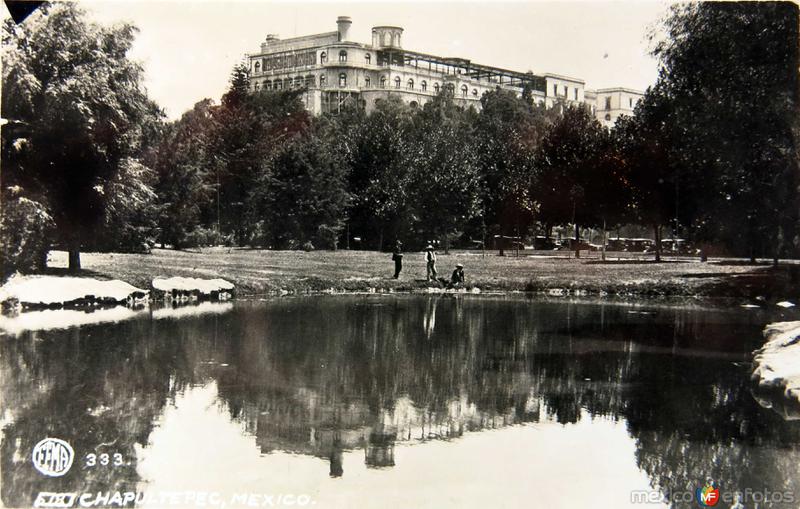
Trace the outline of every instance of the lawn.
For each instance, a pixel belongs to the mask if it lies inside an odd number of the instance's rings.
[[[696,259],[670,260],[655,264],[649,257],[611,254],[606,262],[600,261],[598,253],[585,253],[579,260],[566,252],[543,252],[501,257],[495,252],[455,251],[450,254],[439,254],[437,266],[440,276],[448,278],[456,263],[464,264],[468,286],[487,291],[532,291],[622,295],[726,297],[753,299],[760,296],[770,299],[794,298],[797,294],[798,265],[784,265],[774,268],[767,264],[752,265],[732,260],[712,260],[703,264]],[[152,278],[160,276],[221,277],[234,283],[240,295],[258,295],[290,292],[349,291],[412,291],[426,288],[424,253],[406,253],[403,271],[399,280],[392,279],[393,269],[391,254],[368,251],[281,251],[217,248],[192,251],[156,250],[149,254],[85,253],[81,256],[84,275],[121,279],[139,287],[149,287]],[[49,265],[54,273],[62,273],[67,264],[66,252],[50,252]]]

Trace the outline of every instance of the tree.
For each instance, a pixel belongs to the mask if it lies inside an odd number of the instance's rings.
[[[152,157],[152,165],[158,176],[158,180],[155,188],[158,198],[157,222],[159,231],[158,238],[162,244],[168,244],[177,249],[193,244],[191,239],[199,227],[213,217],[208,203],[214,203],[215,190],[211,185],[212,178],[209,174],[210,144],[215,131],[215,126],[212,115],[213,105],[211,99],[205,99],[197,103],[178,120],[166,126]]]
[[[370,239],[369,244],[378,249],[383,249],[384,239],[401,237],[408,231],[410,224],[408,188],[417,153],[411,136],[413,111],[398,98],[391,97],[380,102],[370,115],[362,117],[346,134],[345,161],[349,169],[349,188],[353,198],[350,207],[350,231]]]
[[[800,113],[798,6],[788,2],[739,3],[708,2],[676,5],[665,22],[666,38],[656,44],[654,53],[661,61],[659,80],[653,92],[663,96],[668,110],[664,121],[674,135],[672,156],[679,160],[692,187],[680,187],[682,205],[691,196],[698,211],[692,226],[695,236],[703,240],[720,240],[736,252],[749,254],[751,259],[770,250],[776,260],[795,240],[798,214],[798,120]],[[648,101],[656,108],[662,108],[659,101]]]
[[[536,205],[530,193],[536,179],[535,170],[535,155],[550,122],[550,115],[542,107],[534,105],[510,92],[499,89],[484,95],[481,99],[482,108],[477,120],[475,139],[479,167],[483,178],[483,195],[484,223],[497,234],[521,236],[533,221]]]
[[[252,198],[257,201],[260,214],[264,219],[270,246],[278,248],[297,248],[309,245],[335,249],[349,197],[346,188],[346,178],[344,166],[335,153],[325,146],[327,139],[320,131],[324,127],[320,126],[284,144],[270,161],[270,170],[263,175],[257,185]]]
[[[26,196],[45,204],[53,217],[62,242],[69,248],[69,269],[79,270],[81,245],[102,221],[113,198],[132,188],[144,192],[141,168],[134,163],[139,154],[145,126],[159,116],[159,111],[147,97],[142,86],[142,68],[126,57],[137,31],[133,26],[125,24],[107,28],[86,21],[83,11],[74,3],[58,3],[44,6],[19,26],[8,20],[3,27],[4,54],[2,108],[3,114],[15,128],[12,136],[4,136],[2,150],[5,184],[19,187]]]
[[[675,133],[669,121],[670,103],[660,92],[659,87],[652,87],[638,105],[635,117],[621,117],[614,126],[613,135],[618,148],[631,193],[629,216],[633,222],[653,228],[656,262],[661,260],[661,227],[674,219],[676,234],[679,224],[687,224],[693,215],[693,210],[688,201],[683,207],[678,208],[679,190],[683,187],[685,196],[689,197],[689,188],[683,180],[680,159],[676,157]]]
[[[444,237],[446,253],[449,249],[450,238],[473,218],[479,215],[481,203],[481,182],[472,134],[473,114],[454,105],[451,91],[447,88],[424,107],[423,111],[416,116],[414,130],[417,158],[410,183],[412,209],[422,232],[426,233],[428,238]]]
[[[602,222],[597,204],[606,202],[602,196],[597,196],[597,192],[603,188],[600,170],[607,133],[586,107],[572,105],[563,107],[563,111],[542,140],[536,163],[539,170],[539,175],[534,191],[536,200],[539,204],[539,219],[546,224],[557,224],[572,223],[575,227],[576,256],[579,256],[579,225],[593,225]],[[587,199],[591,192],[592,200]]]
[[[240,245],[246,244],[252,236],[259,218],[254,214],[254,208],[248,197],[259,179],[268,171],[268,162],[273,155],[282,149],[283,145],[307,129],[311,120],[299,98],[301,90],[247,92],[246,72],[238,66],[232,74],[230,88],[223,97],[221,106],[212,110],[214,130],[209,142],[207,162],[209,185],[216,189],[214,223],[222,235],[231,237]]]

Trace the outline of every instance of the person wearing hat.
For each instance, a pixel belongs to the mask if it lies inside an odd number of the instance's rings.
[[[463,270],[463,265],[459,263],[460,264],[456,264],[456,267],[452,274],[450,283],[449,288],[457,287],[463,285],[465,281],[465,276]]]
[[[394,279],[398,279],[402,269],[402,260],[403,256],[402,249],[402,244],[400,240],[397,240],[395,249],[392,255],[392,259],[395,264],[395,268]]]
[[[436,254],[432,245],[428,244],[426,248],[427,276],[427,281],[436,281],[437,273],[435,263],[436,265]]]

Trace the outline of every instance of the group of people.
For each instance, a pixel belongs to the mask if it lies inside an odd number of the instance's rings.
[[[429,244],[425,247],[426,273],[426,281],[438,281],[447,288],[451,289],[459,287],[463,285],[465,281],[465,277],[462,264],[457,263],[449,281],[444,278],[437,278],[438,273],[436,267],[437,256],[433,246]],[[392,255],[392,259],[395,264],[395,268],[394,279],[398,279],[402,270],[402,261],[403,257],[402,244],[398,239]]]

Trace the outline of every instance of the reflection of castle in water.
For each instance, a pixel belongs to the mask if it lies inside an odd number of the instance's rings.
[[[395,447],[435,440],[456,440],[470,432],[532,422],[575,423],[585,414],[625,421],[636,446],[636,463],[659,489],[687,485],[708,476],[745,486],[800,489],[798,426],[785,423],[753,401],[741,372],[730,360],[744,357],[752,345],[730,344],[730,326],[706,310],[667,309],[651,315],[629,314],[624,306],[586,305],[467,298],[367,297],[298,299],[259,304],[238,303],[229,314],[186,320],[132,320],[112,326],[49,333],[0,343],[0,414],[8,417],[0,450],[3,503],[22,507],[43,484],[30,476],[29,449],[43,436],[54,434],[86,449],[86,431],[123,449],[133,460],[123,476],[64,477],[58,487],[95,489],[137,482],[136,447],[147,447],[154,421],[183,386],[216,382],[219,402],[241,423],[263,453],[278,451],[314,456],[330,463],[330,476],[345,475],[344,451],[362,450],[367,468],[402,468]],[[738,324],[739,332],[758,336],[758,323]],[[337,317],[322,321],[305,318],[314,316]],[[742,471],[741,464],[759,466]]]

